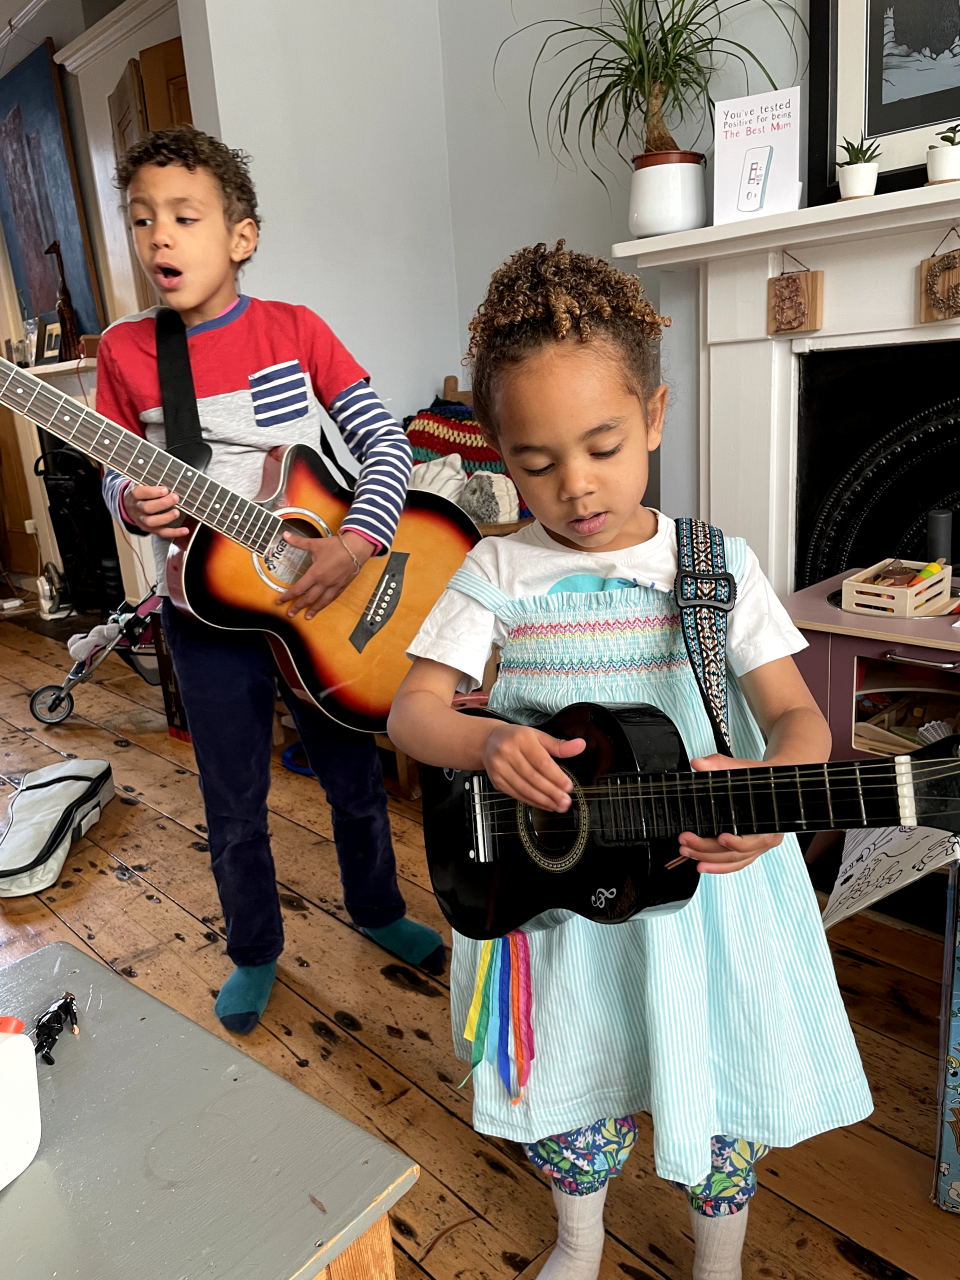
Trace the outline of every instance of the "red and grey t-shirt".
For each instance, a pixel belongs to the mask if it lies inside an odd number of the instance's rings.
[[[368,376],[322,319],[305,307],[243,297],[223,315],[186,330],[202,434],[213,450],[207,473],[242,496],[254,498],[260,487],[265,454],[280,444],[303,443],[323,452],[349,484],[356,478],[354,501],[342,528],[355,530],[384,548],[391,544],[403,503],[411,466],[411,451],[404,434],[366,382]],[[155,308],[110,325],[98,348],[97,411],[163,449],[165,438],[156,355]],[[115,472],[104,476],[104,495],[114,517],[121,518],[120,498],[127,482]],[[157,558],[160,575],[167,547],[162,541]]]

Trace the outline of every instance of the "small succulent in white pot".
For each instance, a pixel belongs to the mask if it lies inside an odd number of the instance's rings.
[[[927,167],[928,183],[935,184],[960,179],[960,121],[950,127],[947,131],[938,136],[942,145],[931,144],[927,154]]]
[[[860,143],[852,143],[846,137],[840,147],[847,152],[847,160],[837,162],[837,172],[841,200],[860,198],[873,195],[875,192],[879,168],[878,158],[881,153],[879,145],[874,139],[867,143],[862,132]]]

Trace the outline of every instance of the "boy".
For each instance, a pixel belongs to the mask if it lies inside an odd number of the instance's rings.
[[[354,501],[337,538],[289,539],[311,553],[312,566],[280,599],[312,619],[341,592],[370,556],[387,553],[399,518],[412,463],[407,439],[368,385],[368,376],[319,317],[305,308],[237,295],[237,274],[258,246],[259,216],[247,158],[200,131],[181,126],[152,133],[129,149],[118,169],[141,266],[165,302],[184,319],[203,437],[213,449],[207,473],[247,498],[257,494],[266,453],[279,444],[302,442],[324,451],[342,469],[360,463]],[[276,681],[298,728],[307,757],[330,802],[346,907],[357,926],[390,952],[435,974],[442,971],[445,953],[439,933],[407,918],[398,883],[374,737],[345,729],[292,694],[277,671],[261,634],[224,632],[182,614],[165,599],[162,614],[198,763],[207,821],[211,860],[227,930],[227,951],[236,967],[216,998],[215,1012],[226,1028],[240,1035],[251,1032],[267,1005],[284,939],[267,826],[267,800]],[[155,308],[117,322],[106,331],[98,351],[97,411],[163,448],[165,440],[156,355]],[[161,595],[168,540],[185,534],[174,492],[133,483],[107,470],[102,484],[108,508],[131,532],[153,535]],[[337,426],[322,420],[321,405]]]

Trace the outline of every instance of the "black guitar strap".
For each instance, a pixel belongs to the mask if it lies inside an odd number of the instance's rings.
[[[156,315],[155,330],[158,368],[164,423],[166,452],[200,472],[205,471],[212,455],[211,447],[203,439],[184,323],[179,314],[171,308],[161,308]]]
[[[678,571],[673,592],[680,610],[682,632],[690,662],[714,734],[717,752],[732,757],[728,713],[726,651],[727,615],[734,606],[737,593],[736,580],[726,569],[723,535],[720,530],[698,519],[688,517],[676,519],[678,550]]]

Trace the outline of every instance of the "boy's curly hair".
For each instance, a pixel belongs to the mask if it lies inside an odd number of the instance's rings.
[[[146,164],[155,164],[161,167],[171,164],[181,165],[191,171],[203,168],[209,171],[221,186],[227,223],[232,226],[249,217],[259,229],[261,221],[258,211],[256,193],[249,171],[250,157],[241,151],[229,148],[219,140],[188,125],[179,125],[151,132],[130,147],[117,167],[116,186],[125,193],[136,174]]]
[[[506,366],[519,364],[529,353],[574,336],[584,343],[597,338],[615,348],[628,381],[642,395],[649,388],[657,370],[655,343],[671,320],[659,316],[645,297],[638,278],[618,270],[599,257],[568,251],[562,238],[551,250],[543,243],[519,250],[494,273],[486,297],[469,325],[471,336],[466,359],[472,371],[474,413],[488,434],[496,435],[493,399],[498,377]]]

